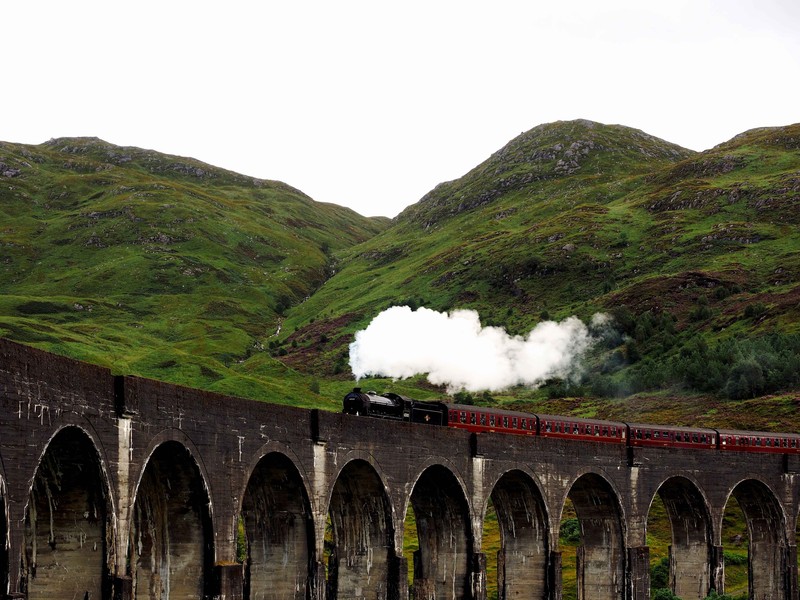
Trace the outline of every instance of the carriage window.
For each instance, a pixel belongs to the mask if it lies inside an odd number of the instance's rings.
[[[486,426],[486,416],[485,414],[481,414],[480,417],[480,423],[482,426]]]
[[[495,415],[490,415],[490,426],[495,426]]]
[[[756,438],[755,441],[755,445],[757,446],[761,446],[761,438]]]
[[[521,418],[521,427],[523,430],[527,430],[527,419],[523,418],[522,420]]]
[[[518,419],[517,417],[513,417],[512,420],[512,428],[518,428]]]
[[[658,431],[654,431],[653,434],[653,438],[655,439],[659,439],[660,437],[660,432]]]
[[[693,433],[692,436],[692,441],[693,443],[697,443],[699,442],[698,435],[695,433]]]
[[[602,429],[602,434],[604,437],[608,437],[609,431],[608,432],[608,427],[604,426]]]
[[[635,431],[635,435],[636,439],[642,439],[642,432],[639,428]]]
[[[573,427],[573,434],[577,434],[579,433],[579,429],[577,424],[574,424]]]
[[[476,413],[472,412],[474,413],[470,413],[470,424],[475,425],[476,423]]]
[[[503,427],[507,428],[508,426],[508,417],[503,417]]]
[[[464,411],[463,410],[460,414],[460,421],[462,424],[466,424],[466,412]]]
[[[551,430],[551,426],[549,422],[546,422],[545,426],[545,430],[546,432],[550,432]]]
[[[796,446],[796,439],[791,439],[790,442],[790,446],[791,448],[795,448]]]
[[[613,426],[611,432],[612,432],[612,436],[616,437],[618,432],[616,426]]]

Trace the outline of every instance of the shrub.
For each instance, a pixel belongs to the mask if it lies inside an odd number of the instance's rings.
[[[703,321],[709,319],[713,314],[713,310],[708,306],[707,299],[705,303],[700,303],[693,309],[689,312],[689,317],[691,321]]]
[[[568,518],[561,523],[560,530],[560,541],[563,543],[579,543],[581,538],[580,524],[577,518]]]
[[[673,593],[669,588],[665,588],[652,589],[651,600],[682,600]]]
[[[669,578],[669,557],[663,557],[659,562],[651,567],[650,580],[651,588],[654,588],[657,593],[663,590],[669,592],[670,596],[663,596],[663,600],[671,600],[673,597],[672,592],[667,589]],[[660,597],[656,594],[653,598],[653,600]]]
[[[465,405],[474,405],[474,399],[472,395],[468,392],[464,391],[460,391],[454,395],[454,399],[455,403]]]
[[[767,307],[764,303],[760,302],[755,302],[757,303],[750,304],[746,307],[744,312],[744,316],[749,319],[757,319],[764,315],[767,311]]]
[[[765,386],[765,378],[760,364],[755,359],[750,358],[741,360],[734,365],[731,370],[725,385],[725,391],[727,396],[732,399],[739,399],[752,398],[763,393]]]
[[[726,594],[719,594],[713,589],[710,594],[703,600],[747,600],[747,595],[738,596],[734,596]]]

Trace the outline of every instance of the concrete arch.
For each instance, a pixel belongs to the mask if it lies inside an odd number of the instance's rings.
[[[338,455],[337,461],[341,466],[332,473],[332,481],[336,481],[349,464],[356,461],[360,461],[368,464],[375,472],[378,478],[382,483],[385,492],[389,497],[390,493],[389,488],[385,482],[388,480],[388,476],[384,468],[374,454],[367,451],[355,449],[351,449],[346,453]],[[333,491],[333,487],[331,486],[326,500],[328,505],[330,505]]]
[[[210,480],[210,474],[203,460],[202,455],[193,439],[183,430],[176,428],[169,428],[161,431],[151,438],[145,450],[142,455],[142,461],[141,470],[138,474],[134,498],[138,490],[145,470],[155,452],[166,443],[170,442],[174,442],[180,445],[187,451],[198,470],[201,476],[204,485],[210,496],[210,492],[208,484]],[[211,509],[213,513],[213,507]]]
[[[463,484],[453,472],[441,464],[433,464],[422,471],[415,481],[410,499],[415,515],[419,541],[419,549],[414,556],[414,597],[419,600],[458,600],[471,597],[471,588],[469,578],[474,541],[470,523],[469,505]]]
[[[304,600],[307,596],[310,560],[314,553],[314,537],[313,516],[304,480],[294,461],[283,452],[269,452],[262,456],[253,468],[246,488],[242,496],[241,514],[245,537],[244,578],[244,597],[250,600]]]
[[[327,486],[327,493],[320,501],[320,507],[312,507],[316,514],[329,515],[334,484],[348,464],[354,461],[362,461],[369,464],[373,468],[383,485],[386,494],[389,499],[389,506],[391,511],[392,523],[390,530],[394,532],[394,545],[395,553],[402,552],[403,536],[399,526],[402,522],[405,513],[400,514],[396,507],[397,499],[393,497],[392,492],[387,483],[389,477],[385,469],[371,452],[351,448],[347,453],[339,455],[337,462],[340,466],[332,473],[331,484]],[[322,539],[325,534],[325,523],[317,524],[317,544],[322,544]]]
[[[342,598],[358,600],[384,600],[390,596],[391,568],[395,564],[393,514],[391,502],[385,484],[374,464],[362,458],[352,458],[339,470],[331,491],[329,506],[333,542],[328,565],[328,599]]]
[[[451,476],[455,478],[461,493],[467,501],[470,510],[474,509],[469,501],[470,495],[466,483],[465,477],[453,462],[444,457],[438,456],[430,456],[416,464],[409,472],[407,480],[411,488],[413,489],[424,473],[433,467],[442,468],[446,470]],[[411,495],[406,495],[403,510],[403,516],[408,509],[411,502]]]
[[[174,439],[167,439],[151,450],[141,472],[132,506],[131,529],[129,539],[129,557],[132,599],[201,598],[210,596],[212,567],[214,560],[214,541],[210,497],[200,464],[187,446]]]
[[[548,570],[550,550],[547,509],[540,488],[529,473],[514,468],[502,474],[494,484],[490,496],[496,512],[501,536],[501,548],[498,554],[497,566],[498,574],[498,599],[505,600],[516,598],[544,598],[548,588]]]
[[[587,471],[577,477],[570,486],[566,495],[573,503],[580,527],[581,543],[577,550],[577,600],[622,600],[625,595],[626,552],[625,547],[624,513],[618,492],[607,477],[591,471]]]
[[[778,497],[767,483],[757,478],[742,479],[735,484],[728,494],[726,506],[732,496],[737,501],[747,521],[748,539],[748,565],[749,581],[748,597],[760,600],[775,600],[788,598],[790,586],[789,575],[791,568],[788,548],[785,513]],[[720,516],[719,529],[721,533],[722,524]]]
[[[298,455],[290,445],[274,441],[270,441],[259,448],[257,452],[253,453],[252,457],[249,461],[238,488],[239,508],[240,509],[246,491],[249,486],[252,475],[264,458],[271,454],[282,455],[293,465],[302,481],[306,492],[310,489],[309,480],[302,466],[302,461]],[[313,499],[309,493],[309,500],[313,510]]]
[[[20,586],[27,594],[27,598],[87,597],[95,598],[108,597],[112,591],[110,573],[114,551],[114,510],[108,477],[98,444],[89,431],[79,425],[64,425],[51,436],[38,459],[36,471],[32,478],[26,508]]]
[[[666,479],[659,484],[656,494],[661,498],[670,522],[672,538],[669,555],[669,586],[675,595],[685,600],[701,600],[706,597],[713,586],[712,559],[713,553],[713,529],[709,503],[702,490],[695,482],[684,476],[673,476]],[[651,500],[651,507],[655,498],[655,494]]]

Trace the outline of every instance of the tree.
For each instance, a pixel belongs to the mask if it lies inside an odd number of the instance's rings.
[[[739,399],[752,398],[761,394],[765,389],[765,380],[761,365],[754,358],[747,358],[739,361],[732,368],[725,386],[725,391],[727,396],[732,399]]]

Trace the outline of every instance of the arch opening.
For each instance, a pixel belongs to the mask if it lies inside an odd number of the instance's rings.
[[[415,484],[411,498],[418,536],[419,548],[413,555],[413,590],[415,600],[458,600],[471,597],[469,581],[469,562],[473,547],[473,542],[469,525],[468,506],[461,487],[452,473],[442,466],[433,466],[426,470]]]
[[[491,503],[499,532],[500,547],[497,553],[496,566],[496,578],[487,582],[487,589],[495,591],[497,600],[509,600],[515,598],[544,598],[547,591],[547,577],[549,549],[547,535],[547,517],[543,499],[538,489],[529,476],[520,471],[512,471],[502,476],[491,493]],[[489,522],[489,510],[483,526]]]
[[[573,485],[568,494],[568,499],[574,509],[574,535],[579,541],[575,551],[575,580],[574,595],[564,585],[563,598],[575,598],[579,600],[623,600],[625,591],[625,554],[621,512],[615,492],[606,480],[595,474],[587,474],[580,477]],[[568,581],[572,578],[562,575],[562,581]],[[568,561],[561,563],[566,566]],[[562,520],[562,535],[564,527]]]
[[[691,481],[680,476],[666,480],[659,488],[650,508],[647,526],[651,565],[651,585],[652,589],[667,588],[684,600],[704,600],[712,587],[712,531],[710,515],[701,493]]]
[[[778,500],[767,486],[757,480],[746,480],[736,485],[726,505],[723,541],[729,546],[724,550],[725,570],[725,592],[744,596],[745,590],[747,597],[770,600],[787,598],[789,565],[788,546],[785,533],[785,520]],[[734,583],[731,576],[737,563],[743,563],[743,551],[746,547],[747,578],[741,576],[738,582]],[[746,527],[737,522],[737,512],[731,502],[732,497],[738,505]],[[746,579],[746,591],[742,580]]]
[[[313,529],[310,505],[300,474],[290,459],[281,454],[273,453],[261,459],[251,476],[243,498],[241,519],[244,533],[244,597],[248,600],[305,600],[308,585],[310,548],[313,548]]]
[[[213,530],[209,506],[209,498],[199,468],[188,450],[179,442],[166,442],[157,448],[150,457],[140,481],[133,509],[129,551],[133,596],[137,600],[152,599],[191,600],[210,596],[211,574],[213,563]]]
[[[389,597],[390,566],[394,555],[393,548],[394,531],[390,504],[383,484],[374,468],[366,461],[356,460],[346,465],[337,479],[332,492],[329,508],[329,518],[331,526],[330,551],[328,562],[327,599],[341,598],[351,600],[384,600]]]
[[[69,427],[59,432],[50,442],[38,465],[29,497],[24,526],[25,551],[22,558],[21,589],[29,600],[59,598],[106,598],[111,594],[110,553],[114,547],[110,538],[112,530],[109,520],[113,511],[109,505],[108,485],[101,468],[99,455],[93,443],[83,431],[76,427]]]

